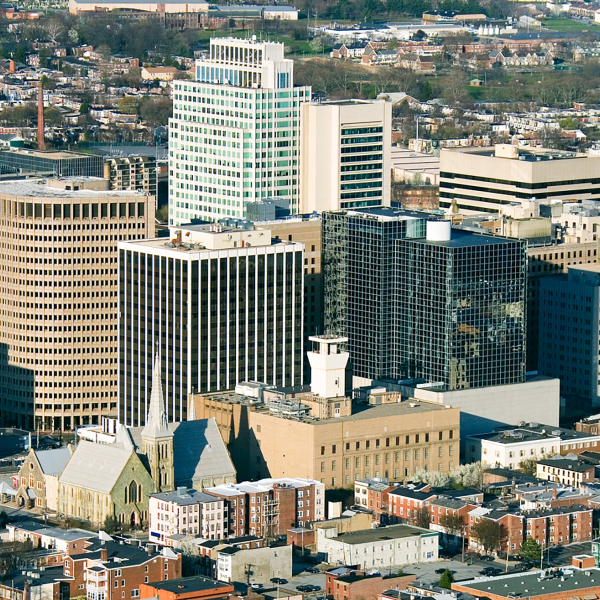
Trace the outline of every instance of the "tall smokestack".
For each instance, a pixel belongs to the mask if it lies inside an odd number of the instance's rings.
[[[43,85],[41,80],[38,84],[38,129],[37,133],[38,149],[42,151],[46,150],[44,135],[44,113],[43,90]]]

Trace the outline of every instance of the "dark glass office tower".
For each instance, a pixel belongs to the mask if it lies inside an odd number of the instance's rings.
[[[324,320],[326,334],[349,337],[347,347],[351,357],[354,376],[373,379],[394,377],[392,304],[393,300],[393,244],[395,240],[407,237],[421,237],[425,235],[426,220],[429,215],[422,213],[399,212],[389,208],[327,212],[323,213],[322,262],[324,289]]]
[[[417,378],[449,390],[519,383],[525,381],[526,317],[526,242],[482,235],[454,229],[448,241],[413,240],[399,240],[394,243],[393,260],[394,285],[393,320],[395,324],[394,336],[395,378]]]
[[[368,379],[420,379],[446,390],[514,383],[525,381],[526,289],[526,242],[472,233],[447,227],[448,239],[434,235],[427,237],[428,221],[436,218],[430,214],[389,209],[366,209],[323,213],[323,259],[326,333],[347,337],[354,377]]]
[[[233,389],[240,381],[259,381],[278,386],[293,386],[302,384],[303,344],[302,322],[303,308],[303,245],[292,242],[271,243],[271,231],[244,231],[225,228],[221,231],[202,232],[205,237],[186,242],[158,239],[119,244],[120,302],[120,421],[131,426],[143,425],[147,409],[146,402],[150,397],[153,357],[159,343],[166,409],[170,421],[186,420],[187,416],[187,399],[190,392],[209,392]]]

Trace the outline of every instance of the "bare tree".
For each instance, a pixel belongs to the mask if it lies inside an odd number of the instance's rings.
[[[449,535],[454,536],[460,536],[462,532],[463,528],[463,522],[461,518],[458,514],[445,514],[440,517],[439,522],[440,526],[444,528],[444,532]]]
[[[57,18],[53,18],[45,22],[44,29],[49,38],[52,43],[56,43],[58,39],[64,30],[64,26],[61,20]]]

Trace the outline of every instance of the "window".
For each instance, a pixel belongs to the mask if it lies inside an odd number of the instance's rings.
[[[166,561],[164,564],[164,570],[168,570],[168,564]]]
[[[324,455],[325,453],[325,446],[321,446],[321,455]]]
[[[139,589],[135,589],[131,590],[131,596],[132,598],[136,598],[139,597],[140,593]]]
[[[321,472],[324,472],[325,470],[325,462],[321,462]]]
[[[335,454],[336,452],[336,445],[332,445],[332,454]]]

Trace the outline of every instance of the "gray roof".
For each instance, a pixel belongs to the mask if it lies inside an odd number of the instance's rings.
[[[71,452],[69,447],[55,449],[41,450],[35,451],[35,455],[43,474],[57,476],[61,474],[69,460],[71,456]]]
[[[224,443],[214,418],[170,423],[169,427],[174,435],[173,440],[175,485],[191,485],[195,482],[207,478],[235,477],[236,473],[228,451]],[[132,437],[139,451],[143,451],[142,436],[143,427],[129,428]]]
[[[571,593],[578,596],[577,592],[590,588],[596,588],[600,579],[600,569],[595,567],[582,570],[564,567],[553,577],[548,576],[542,577],[545,572],[537,570],[533,572],[499,576],[492,578],[484,578],[473,581],[464,581],[459,584],[465,588],[478,591],[477,596],[484,595],[505,597],[509,591],[521,592],[520,597],[524,598],[544,595],[548,596],[552,594],[557,596],[566,597]],[[569,576],[566,572],[571,572],[573,576]],[[566,575],[561,578],[562,572]]]
[[[155,497],[166,502],[171,502],[182,506],[200,503],[220,502],[222,499],[218,497],[198,491],[194,489],[183,490],[181,494],[177,491],[171,491],[173,492],[151,494],[152,497]]]
[[[60,483],[65,483],[104,493],[111,492],[132,454],[132,450],[126,449],[120,444],[98,444],[82,440],[77,446],[72,456],[59,479]]]
[[[381,528],[356,531],[339,535],[335,540],[348,544],[362,544],[385,540],[427,535],[437,535],[437,533],[429,530],[408,525],[401,524]]]

